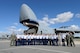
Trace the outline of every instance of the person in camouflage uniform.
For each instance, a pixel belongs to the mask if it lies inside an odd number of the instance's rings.
[[[74,46],[75,48],[75,44],[73,38],[74,38],[73,34],[74,35],[71,31],[70,33],[70,46]]]
[[[15,34],[11,34],[10,41],[11,39],[10,44],[10,46],[15,46],[17,37],[16,36]]]
[[[66,35],[66,40],[67,46],[70,46],[70,36],[68,32]]]

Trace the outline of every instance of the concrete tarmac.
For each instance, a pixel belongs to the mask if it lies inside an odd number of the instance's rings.
[[[62,46],[55,46],[41,45],[32,45],[18,46],[10,46],[10,41],[0,41],[0,53],[80,53],[80,44],[76,44],[76,47],[72,47]]]

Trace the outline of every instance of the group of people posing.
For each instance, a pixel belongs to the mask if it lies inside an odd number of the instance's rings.
[[[64,33],[50,34],[32,34],[20,35],[16,35],[12,34],[11,36],[11,40],[10,45],[16,45],[14,46],[23,45],[48,45],[61,46],[75,46],[75,44],[73,38],[73,33],[69,32],[68,33]]]

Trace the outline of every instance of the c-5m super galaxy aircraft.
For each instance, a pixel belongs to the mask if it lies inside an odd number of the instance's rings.
[[[35,33],[43,34],[41,33],[48,34],[52,34],[56,32],[60,33],[58,32],[64,32],[62,33],[71,31],[78,32],[80,33],[80,31],[69,30],[61,29],[53,29],[39,23],[37,18],[33,11],[32,10],[28,5],[24,4],[21,6],[20,15],[20,23],[21,23],[25,26],[29,27],[29,29],[28,30],[24,30],[24,33],[30,33],[37,34]]]
[[[46,27],[41,25],[38,21],[37,17],[36,16],[29,6],[25,4],[24,3],[21,7],[20,14],[20,23],[21,23],[25,26],[29,27],[29,29],[24,31],[26,33],[35,33],[33,34],[39,33],[39,34],[43,33],[47,34],[45,33],[50,34],[54,33],[54,30],[51,28]],[[50,33],[50,31],[51,31],[51,32]]]

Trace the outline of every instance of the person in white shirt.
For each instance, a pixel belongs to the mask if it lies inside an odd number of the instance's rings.
[[[61,38],[62,36],[62,46],[65,46],[65,43],[66,33],[62,33]]]
[[[31,35],[30,34],[27,35],[28,37],[27,36],[28,40],[28,45],[30,45],[31,41]]]
[[[56,33],[55,38],[56,36],[55,42],[56,40],[56,46],[58,46],[58,34]]]
[[[39,38],[38,42],[39,40],[39,45],[42,45],[42,36],[43,35],[39,34],[38,33]]]
[[[52,45],[52,36],[53,35],[49,34],[49,40],[48,38],[49,44],[50,45]]]
[[[21,45],[22,45],[22,40],[23,36],[21,35],[17,35],[17,37],[16,46]]]
[[[33,34],[33,45],[37,44],[36,43],[36,34]]]
[[[52,46],[53,45],[55,45],[55,41],[56,42],[54,37],[55,35],[56,34],[52,34],[51,37]]]
[[[33,33],[29,35],[31,35],[31,45],[35,44],[34,43],[34,34]]]

